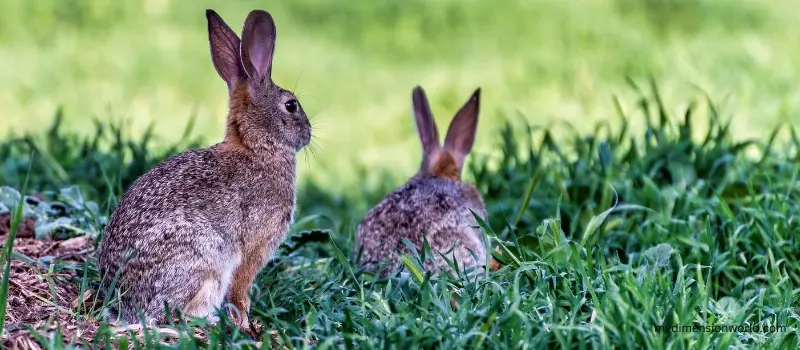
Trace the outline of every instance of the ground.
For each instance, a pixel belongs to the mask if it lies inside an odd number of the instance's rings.
[[[32,336],[26,326],[32,327],[35,331],[45,333],[59,329],[67,339],[92,339],[97,328],[97,322],[84,320],[79,321],[71,310],[76,310],[79,302],[79,286],[72,281],[80,279],[77,270],[69,269],[61,272],[51,273],[37,264],[14,260],[11,264],[10,284],[6,315],[6,329],[9,333],[2,343],[8,349],[32,349],[41,348]],[[45,241],[37,240],[32,237],[32,230],[20,230],[21,237],[15,239],[13,250],[19,254],[35,260],[48,256],[65,263],[80,264],[85,262],[87,255],[87,249],[90,245],[88,236],[81,236],[62,241]],[[82,300],[84,302],[91,300],[91,293],[87,292]],[[3,234],[0,238],[4,243],[7,239],[7,234]],[[9,227],[0,226],[0,231]]]
[[[423,249],[405,257],[403,271],[385,278],[360,270],[354,245],[355,225],[367,209],[398,183],[388,178],[378,186],[346,194],[302,180],[298,187],[298,212],[289,237],[251,287],[251,319],[263,326],[253,335],[234,329],[226,318],[216,325],[190,320],[162,326],[157,333],[140,329],[120,329],[103,321],[103,306],[115,302],[98,297],[99,278],[92,250],[121,192],[141,173],[172,153],[191,146],[178,144],[158,151],[141,142],[99,135],[89,139],[57,129],[41,138],[43,146],[31,159],[28,140],[7,140],[0,148],[8,156],[3,164],[9,178],[24,179],[19,184],[0,188],[0,209],[21,209],[22,217],[11,258],[3,342],[5,346],[53,348],[84,343],[124,347],[135,343],[150,348],[169,345],[251,347],[266,343],[284,347],[517,348],[521,346],[579,348],[587,343],[597,347],[635,348],[643,344],[653,348],[797,348],[798,340],[800,266],[797,261],[799,232],[798,141],[790,127],[781,128],[770,141],[738,141],[732,138],[728,122],[713,118],[700,139],[691,137],[700,123],[693,122],[691,108],[677,117],[659,114],[659,98],[642,96],[652,126],[641,131],[624,124],[589,137],[554,138],[547,130],[532,131],[510,125],[495,138],[497,151],[490,155],[472,155],[465,171],[485,198],[489,217],[479,224],[502,267],[482,274],[430,275],[420,268],[432,252]],[[3,238],[7,238],[8,212],[1,220]],[[93,148],[96,140],[110,143],[108,148]],[[52,172],[56,163],[64,173]],[[23,202],[20,193],[32,193]]]
[[[259,346],[268,340],[239,332],[225,318],[217,325],[194,322],[168,324],[155,334],[140,330],[120,331],[103,321],[103,308],[114,303],[98,294],[99,277],[92,251],[120,197],[136,178],[173,153],[218,143],[225,129],[226,90],[210,63],[204,10],[211,7],[236,29],[254,7],[272,13],[279,30],[273,73],[274,82],[296,93],[313,126],[311,145],[299,154],[296,219],[288,239],[252,285],[252,319],[261,324],[269,342],[288,348],[587,348],[798,348],[800,309],[800,188],[800,140],[793,117],[800,113],[800,48],[797,0],[661,0],[511,1],[503,6],[484,0],[318,0],[213,2],[158,0],[3,0],[0,7],[0,239],[8,238],[12,221],[21,220],[13,241],[4,240],[0,267],[9,268],[0,287],[3,346],[57,349],[90,341],[102,346],[157,348],[161,343],[187,348]],[[483,193],[489,215],[480,227],[504,267],[483,275],[428,275],[418,268],[431,252],[421,251],[406,258],[403,272],[382,279],[359,269],[353,236],[362,214],[418,169],[421,153],[409,106],[414,85],[425,87],[440,131],[477,86],[483,91],[478,136],[463,175]],[[23,202],[21,215],[10,215]]]

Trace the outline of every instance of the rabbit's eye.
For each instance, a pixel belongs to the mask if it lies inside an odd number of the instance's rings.
[[[299,104],[297,100],[293,99],[292,100],[286,101],[284,104],[286,109],[289,113],[293,113],[297,112],[299,108]]]

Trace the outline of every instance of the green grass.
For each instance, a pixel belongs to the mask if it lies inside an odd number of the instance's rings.
[[[171,154],[217,142],[223,135],[226,93],[209,60],[203,9],[214,7],[233,28],[239,28],[249,10],[262,7],[274,15],[280,32],[273,74],[277,83],[296,92],[312,119],[318,152],[300,154],[297,218],[290,238],[254,283],[251,317],[275,332],[274,340],[290,348],[716,348],[797,348],[800,343],[800,205],[800,140],[791,119],[800,112],[800,71],[795,58],[800,55],[796,1],[652,0],[513,1],[443,0],[227,2],[151,0],[115,2],[95,0],[4,0],[0,4],[0,184],[0,213],[14,211],[12,228],[24,217],[36,217],[36,237],[44,240],[89,235],[96,243],[121,194],[137,177]],[[485,196],[489,216],[482,228],[493,247],[501,247],[506,268],[476,277],[427,275],[417,270],[428,251],[404,260],[411,273],[380,279],[360,271],[352,260],[355,228],[364,213],[417,168],[420,153],[409,109],[411,89],[419,83],[427,89],[438,124],[445,125],[475,87],[482,87],[481,119],[476,147],[464,174]],[[95,292],[89,302],[59,306],[82,320],[102,322],[94,341],[99,348],[118,341],[123,347],[156,348],[159,335],[136,338],[111,333],[98,306],[115,302],[97,292],[99,277],[92,250],[86,263],[31,258],[12,251],[11,236],[3,248],[0,313],[5,312],[10,258],[35,267],[49,283],[48,302],[64,283]],[[179,348],[241,347],[254,341],[221,325],[172,324],[180,336]],[[658,332],[657,326],[730,326],[784,327],[778,332]],[[48,349],[74,346],[78,340],[57,331],[39,335],[36,342]],[[41,192],[45,202],[20,205],[20,193]],[[191,336],[200,327],[211,346]],[[0,333],[23,327],[0,322]],[[652,75],[659,86],[643,84]],[[73,270],[72,278],[52,277]]]
[[[277,332],[274,340],[291,348],[642,348],[734,348],[795,349],[800,343],[800,257],[798,189],[800,141],[792,128],[780,128],[766,141],[738,141],[731,136],[732,119],[719,113],[711,101],[704,101],[673,115],[652,86],[641,86],[642,96],[633,102],[641,108],[619,114],[616,123],[598,123],[591,134],[562,131],[563,137],[553,136],[551,129],[507,126],[491,138],[494,151],[470,158],[467,173],[486,198],[489,219],[481,226],[492,246],[503,246],[505,268],[478,276],[433,276],[416,271],[427,251],[406,260],[412,272],[381,279],[361,271],[353,261],[354,226],[366,209],[399,183],[389,178],[350,192],[332,190],[304,180],[299,188],[297,220],[289,240],[259,276],[252,289],[252,318]],[[48,201],[71,203],[71,225],[56,230],[55,234],[76,235],[79,230],[97,235],[123,189],[132,179],[170,153],[152,153],[144,141],[113,137],[114,131],[99,132],[97,137],[82,136],[55,128],[52,132],[2,143],[4,179],[21,179],[28,171],[30,144],[43,144],[30,166],[30,188],[46,192]],[[242,333],[225,329],[227,319],[217,326],[199,325],[214,348],[246,346],[255,342]],[[774,332],[659,332],[656,327],[743,325],[780,328]],[[156,348],[158,335],[134,338],[112,334],[109,328],[102,326],[94,340],[100,347],[116,342]],[[100,277],[91,258],[72,282],[93,290]],[[181,336],[178,348],[206,347],[202,341],[192,338],[192,324],[172,325]],[[75,341],[54,333],[42,335],[38,343],[50,349]],[[71,310],[89,319],[102,318],[99,308]],[[701,110],[713,118],[698,121]],[[174,145],[173,152],[185,148],[187,142]],[[72,182],[80,187],[57,191]],[[452,309],[450,299],[455,297],[460,307]],[[647,128],[632,127],[636,120]]]
[[[415,168],[419,149],[409,112],[411,89],[421,83],[429,93],[435,115],[443,124],[477,86],[483,87],[482,118],[476,147],[479,152],[492,152],[492,137],[503,127],[503,117],[520,115],[537,125],[567,120],[586,133],[594,122],[613,116],[612,94],[623,94],[626,102],[634,99],[623,78],[642,79],[651,74],[657,77],[667,100],[686,101],[702,87],[726,110],[736,112],[737,122],[731,132],[738,137],[761,137],[779,123],[800,112],[800,70],[794,58],[800,56],[800,44],[793,35],[800,30],[796,0],[653,0],[511,1],[502,6],[479,0],[423,0],[357,1],[303,0],[265,2],[252,0],[231,2],[203,1],[135,0],[122,3],[96,0],[4,0],[0,6],[0,134],[32,132],[49,123],[58,106],[63,108],[66,129],[91,134],[90,120],[125,121],[131,137],[139,137],[150,123],[155,123],[155,136],[165,144],[176,141],[190,116],[198,118],[195,133],[213,141],[222,137],[226,101],[224,85],[213,70],[209,57],[203,9],[213,7],[235,28],[239,29],[251,8],[264,8],[274,13],[280,33],[275,62],[275,81],[295,91],[316,124],[314,133],[321,152],[300,174],[330,185],[355,184],[360,178],[356,172],[362,165],[371,168],[370,181],[378,181],[377,169],[388,169],[404,175]]]
[[[0,264],[3,265],[3,275],[0,281],[0,335],[2,335],[4,330],[7,308],[8,297],[10,278],[10,273],[13,249],[14,242],[19,225],[22,218],[24,202],[20,200],[17,205],[10,208],[5,208],[11,213],[11,220],[9,221],[8,234],[2,252],[2,259],[0,259]],[[22,191],[25,191],[25,186],[23,186]]]

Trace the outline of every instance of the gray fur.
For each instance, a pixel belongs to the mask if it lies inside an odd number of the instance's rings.
[[[410,253],[408,247],[401,242],[403,238],[409,240],[418,251],[422,250],[424,234],[427,238],[435,259],[425,263],[424,268],[438,273],[444,269],[449,269],[442,255],[457,262],[459,270],[482,265],[487,255],[482,234],[470,209],[482,218],[486,218],[486,209],[482,198],[475,186],[461,181],[460,177],[463,160],[471,149],[477,125],[479,90],[477,90],[453,120],[448,130],[448,139],[460,141],[447,143],[443,148],[438,139],[438,132],[423,89],[417,86],[413,94],[414,111],[423,150],[422,164],[418,173],[405,184],[391,192],[378,204],[368,211],[357,230],[357,252],[361,251],[361,264],[373,271],[388,265],[383,276],[402,267],[401,255]]]
[[[214,311],[221,308],[230,290],[234,272],[246,262],[262,267],[286,237],[295,210],[295,186],[296,152],[309,143],[311,127],[303,110],[291,113],[281,106],[293,95],[274,84],[268,75],[246,79],[239,60],[223,58],[238,57],[238,38],[212,10],[208,15],[213,59],[218,72],[228,84],[231,97],[228,125],[225,141],[204,149],[186,151],[162,162],[136,180],[123,196],[105,229],[98,257],[104,287],[108,288],[115,274],[120,276],[116,289],[121,293],[118,314],[127,323],[140,322],[137,309],[144,313],[146,323],[164,322],[164,301],[192,316],[214,318]],[[271,25],[271,17],[263,11],[252,11],[251,15]],[[132,251],[135,255],[126,264],[125,259]],[[253,40],[266,40],[258,36]]]
[[[407,238],[420,252],[423,244],[423,234],[427,235],[428,242],[434,255],[434,263],[429,262],[423,267],[428,270],[438,271],[447,266],[439,252],[451,260],[455,257],[460,269],[483,264],[486,252],[481,232],[470,210],[482,217],[486,217],[486,210],[481,196],[475,187],[470,184],[432,176],[420,175],[411,179],[404,185],[390,193],[377,205],[368,212],[357,230],[357,244],[362,250],[361,262],[365,266],[376,269],[381,262],[390,264],[390,270],[395,270],[402,266],[397,249],[403,254],[411,253],[402,242],[402,238]]]

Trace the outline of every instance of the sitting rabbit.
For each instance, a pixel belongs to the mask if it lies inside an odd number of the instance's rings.
[[[129,323],[139,322],[139,311],[149,324],[164,322],[164,303],[180,308],[188,315],[216,319],[215,310],[221,309],[225,300],[235,306],[234,323],[247,329],[250,303],[248,291],[256,275],[287,236],[295,210],[296,153],[310,142],[311,124],[294,94],[272,83],[271,72],[277,29],[270,14],[262,10],[254,10],[247,16],[240,39],[214,10],[206,10],[212,63],[227,85],[229,94],[229,111],[224,141],[208,148],[186,151],[162,162],[136,180],[123,196],[104,231],[104,238],[99,249],[98,264],[107,289],[113,284],[120,297],[118,308],[119,317]]]
[[[486,209],[481,195],[474,186],[461,180],[462,166],[473,145],[478,121],[480,89],[476,90],[466,103],[457,113],[450,125],[443,146],[439,140],[439,136],[425,92],[420,86],[413,90],[413,109],[417,127],[423,150],[422,164],[417,174],[410,178],[407,183],[391,192],[378,204],[368,212],[357,229],[357,247],[361,252],[361,263],[369,269],[375,270],[381,262],[388,263],[390,269],[382,271],[384,276],[400,267],[402,263],[397,250],[408,254],[408,249],[402,242],[403,237],[413,243],[418,251],[422,249],[424,233],[435,257],[426,263],[425,269],[439,271],[447,266],[442,254],[456,261],[460,269],[481,265],[487,256],[481,231],[477,227],[477,223],[470,210],[486,218]]]

